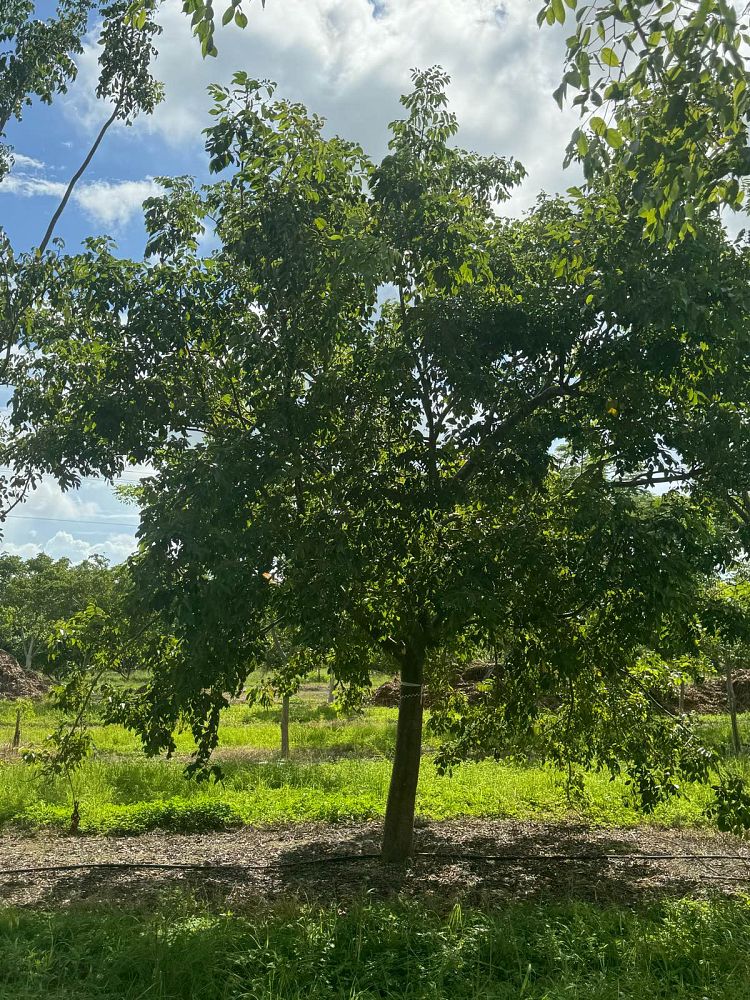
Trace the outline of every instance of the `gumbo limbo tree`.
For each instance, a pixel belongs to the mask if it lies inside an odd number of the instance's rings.
[[[127,460],[153,462],[156,472],[141,488],[140,549],[133,563],[137,594],[180,643],[126,714],[152,753],[172,749],[175,723],[187,719],[198,741],[197,767],[207,765],[227,692],[239,693],[252,665],[263,660],[274,628],[290,630],[296,644],[326,656],[348,693],[366,687],[372,659],[389,657],[402,678],[396,749],[385,821],[383,856],[397,860],[410,854],[422,735],[422,690],[429,683],[442,697],[436,722],[450,738],[443,763],[535,739],[551,757],[629,770],[647,804],[677,789],[680,776],[706,777],[709,762],[679,726],[655,719],[638,674],[639,651],[684,648],[692,603],[703,578],[729,559],[738,539],[713,518],[727,492],[750,486],[744,437],[748,411],[748,271],[746,246],[729,242],[716,219],[703,221],[698,235],[667,249],[644,240],[644,220],[610,210],[607,223],[577,202],[545,198],[522,220],[503,219],[497,207],[524,175],[520,165],[504,157],[476,155],[453,144],[458,123],[447,107],[445,74],[437,69],[416,73],[383,162],[374,166],[354,144],[323,135],[323,121],[239,73],[230,88],[213,88],[215,124],[207,130],[207,152],[220,181],[198,192],[186,178],[165,182],[165,194],[146,203],[147,261],[118,260],[107,241],[91,241],[82,256],[56,259],[48,297],[34,314],[11,405],[17,463],[62,477],[67,469],[115,476]],[[452,697],[449,662],[487,645],[499,649],[501,666],[477,710]],[[198,236],[210,216],[222,247],[206,260],[197,255]],[[657,483],[676,488],[657,499],[646,488]],[[539,701],[561,707],[540,722]],[[554,457],[561,440],[568,458]]]

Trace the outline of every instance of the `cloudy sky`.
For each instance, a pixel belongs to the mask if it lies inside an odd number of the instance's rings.
[[[300,101],[327,118],[329,130],[360,142],[374,159],[384,155],[388,123],[401,115],[397,97],[409,87],[409,69],[440,63],[452,76],[450,97],[462,127],[457,141],[466,148],[517,156],[530,174],[508,209],[516,215],[530,205],[539,191],[556,192],[577,182],[576,174],[561,169],[565,145],[575,120],[571,112],[560,112],[551,96],[561,74],[565,29],[536,28],[536,0],[267,0],[264,10],[257,0],[244,4],[250,20],[244,32],[233,26],[218,32],[219,57],[203,61],[178,0],[169,0],[163,14],[156,75],[166,84],[166,99],[152,118],[111,130],[57,229],[72,251],[87,234],[109,233],[125,255],[143,254],[142,202],[155,188],[154,177],[181,174],[208,179],[200,132],[209,121],[206,88],[211,82],[227,82],[236,69],[278,82],[278,94]],[[98,64],[93,33],[80,64],[78,82],[51,108],[34,106],[8,135],[16,151],[16,168],[0,186],[0,218],[17,248],[37,244],[64,188],[108,112],[93,96]],[[126,557],[133,548],[136,516],[104,482],[88,481],[76,492],[62,495],[53,482],[44,482],[35,495],[6,522],[3,548],[28,556],[40,550],[78,560],[98,551],[115,561]],[[45,16],[52,3],[37,2],[38,15]],[[135,481],[144,471],[133,469],[125,480]],[[218,0],[219,18],[225,6]]]

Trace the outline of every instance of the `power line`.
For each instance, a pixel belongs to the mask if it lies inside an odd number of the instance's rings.
[[[94,520],[80,519],[70,519],[50,517],[38,515],[31,515],[9,514],[3,520],[15,519],[38,520],[59,523],[97,525],[106,525],[118,527],[127,527],[135,530],[138,526],[138,523],[113,521],[105,519]]]

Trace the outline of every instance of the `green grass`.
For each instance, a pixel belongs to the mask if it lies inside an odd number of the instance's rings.
[[[517,904],[500,909],[439,912],[414,904],[363,904],[323,908],[302,904],[262,908],[246,913],[214,913],[174,898],[169,906],[154,912],[99,907],[41,912],[30,910],[0,910],[0,1000],[265,1000],[570,1000],[742,1000],[749,995],[747,957],[750,952],[750,907],[746,901],[668,902],[643,910],[582,904]]]
[[[731,722],[728,714],[715,714],[697,716],[698,727],[701,738],[705,745],[716,751],[723,756],[729,755],[732,751]],[[750,713],[739,713],[738,718],[738,726],[741,740],[746,751],[750,751]]]
[[[391,753],[395,741],[396,709],[368,708],[362,715],[351,718],[340,717],[332,706],[305,698],[292,699],[290,710],[290,740],[296,754],[315,756],[328,753],[364,756],[382,756]],[[278,750],[280,739],[279,710],[237,704],[225,711],[219,734],[219,747],[265,751],[270,754]],[[141,744],[137,737],[120,726],[95,724],[90,728],[96,748],[100,753],[139,754]],[[28,707],[22,720],[22,743],[28,747],[39,745],[58,722],[59,715],[43,702]],[[10,744],[15,726],[15,708],[14,703],[0,700],[0,746]],[[195,744],[190,733],[185,731],[176,733],[177,752],[188,754],[194,750]]]
[[[89,833],[136,833],[159,827],[172,830],[225,829],[241,823],[263,826],[312,821],[339,823],[381,817],[384,811],[391,765],[385,760],[342,760],[320,763],[227,761],[223,782],[197,783],[186,778],[178,762],[122,758],[87,761],[77,779],[81,803],[81,831]],[[438,820],[464,816],[546,820],[576,818],[598,826],[633,826],[644,822],[673,827],[706,825],[704,811],[712,792],[704,786],[690,787],[684,796],[670,800],[645,817],[632,800],[624,784],[597,773],[586,777],[584,797],[572,804],[567,801],[560,774],[551,768],[491,762],[470,763],[457,768],[451,777],[439,776],[429,758],[423,761],[416,809],[420,817]],[[62,779],[39,781],[27,764],[0,764],[0,824],[16,824],[30,828],[67,826],[70,810],[68,789]]]
[[[227,709],[220,730],[219,747],[225,778],[221,784],[197,784],[184,778],[183,761],[145,760],[135,737],[119,726],[97,726],[93,732],[97,752],[76,777],[77,793],[81,800],[81,830],[90,833],[135,833],[159,827],[174,830],[225,829],[237,824],[270,825],[309,821],[336,822],[372,819],[383,815],[395,734],[396,710],[369,708],[356,718],[342,718],[319,697],[320,690],[307,690],[291,702],[292,763],[278,761],[278,711],[238,704]],[[548,820],[574,817],[596,825],[635,825],[643,821],[668,826],[706,825],[704,812],[712,794],[709,788],[692,787],[645,818],[634,805],[623,783],[598,774],[586,776],[584,798],[569,805],[559,772],[543,766],[488,762],[460,766],[449,779],[437,775],[428,754],[424,761],[417,803],[418,816],[434,820],[464,816]],[[13,761],[0,765],[0,823],[32,827],[67,827],[71,808],[69,790],[62,780],[39,782],[27,766]],[[39,744],[57,721],[52,709],[39,703],[28,710],[21,727],[24,745]],[[729,722],[725,716],[705,716],[699,721],[708,742],[720,750],[729,740]],[[0,701],[0,745],[9,743],[15,721],[15,705]],[[189,732],[177,733],[178,752],[186,756],[194,747]],[[746,773],[750,771],[750,760],[734,765]]]
[[[318,697],[318,692],[308,688],[292,699],[290,707],[290,736],[293,752],[300,757],[349,754],[355,756],[384,756],[393,753],[397,713],[395,709],[369,707],[359,716],[343,717]],[[219,733],[220,749],[240,748],[273,754],[279,747],[279,707],[267,710],[260,707],[235,704],[225,711]],[[22,743],[30,747],[38,745],[57,723],[59,715],[44,702],[25,706],[22,724]],[[102,753],[140,754],[140,743],[137,737],[120,726],[95,724],[91,729],[97,750]],[[729,752],[731,745],[730,721],[728,715],[704,715],[698,717],[699,732],[704,742],[723,755]],[[0,700],[0,747],[10,744],[15,726],[16,703]],[[176,733],[177,751],[188,755],[195,746],[189,731]],[[750,752],[750,712],[739,716],[741,738]]]

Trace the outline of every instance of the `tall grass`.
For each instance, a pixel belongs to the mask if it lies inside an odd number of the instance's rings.
[[[322,756],[327,753],[372,756],[390,755],[395,745],[396,709],[368,707],[360,716],[346,717],[339,715],[334,707],[315,699],[307,690],[290,701],[290,733],[293,752],[301,756]],[[235,703],[224,712],[219,732],[219,747],[274,752],[279,749],[279,707],[266,708]],[[141,745],[137,737],[118,725],[103,726],[94,707],[92,732],[96,749],[101,753],[140,754]],[[57,723],[60,717],[48,704],[41,702],[25,706],[22,722],[22,741],[25,746],[37,746]],[[729,715],[702,715],[697,719],[701,740],[724,756],[732,748]],[[16,703],[0,699],[0,747],[11,743],[16,723]],[[177,752],[188,754],[196,748],[189,731],[176,732]],[[750,751],[750,712],[739,716],[740,732],[744,743]]]
[[[319,755],[326,753],[379,756],[391,753],[395,742],[396,713],[394,709],[368,708],[362,715],[349,718],[340,716],[332,706],[312,702],[307,698],[296,698],[291,701],[290,722],[290,738],[293,749],[299,754]],[[219,732],[219,747],[265,751],[270,754],[278,749],[280,742],[279,709],[234,704],[224,712]],[[139,738],[119,725],[103,725],[95,708],[91,730],[96,749],[102,753],[137,754],[142,750]],[[39,745],[60,720],[58,714],[44,702],[25,707],[21,730],[23,745],[29,747]],[[14,703],[0,700],[0,746],[9,745],[12,739],[16,720]],[[189,730],[175,733],[178,752],[189,754],[196,748]]]
[[[85,764],[78,777],[82,831],[92,833],[140,832],[151,828],[184,829],[226,828],[238,824],[271,825],[309,821],[344,822],[381,817],[384,811],[390,772],[388,760],[345,760],[312,764],[305,763],[227,761],[222,782],[197,783],[188,779],[177,761],[124,759],[95,759]],[[559,773],[550,768],[491,762],[469,763],[457,768],[451,777],[438,775],[430,758],[423,761],[417,801],[418,816],[438,820],[464,816],[548,820],[575,817],[596,825],[636,825],[644,821],[669,826],[703,825],[711,790],[701,786],[689,787],[684,797],[671,800],[645,818],[631,798],[624,783],[596,773],[586,777],[583,796],[569,803]],[[15,823],[31,827],[67,825],[70,811],[68,788],[62,780],[40,782],[26,764],[0,764],[0,823]]]
[[[295,904],[240,914],[219,914],[173,899],[169,907],[149,913],[108,908],[70,909],[49,913],[26,911],[0,911],[0,1000],[271,1000],[603,1000],[741,1000],[748,995],[747,955],[750,951],[750,908],[746,901],[664,903],[644,911],[588,905],[513,905],[503,909],[436,912],[415,904],[364,904],[324,908]]]

